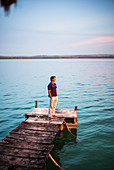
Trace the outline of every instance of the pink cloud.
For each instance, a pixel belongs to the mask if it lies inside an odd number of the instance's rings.
[[[112,36],[107,36],[105,37],[98,37],[93,39],[87,40],[77,43],[73,43],[72,45],[87,45],[96,44],[109,43],[114,43],[114,37]]]

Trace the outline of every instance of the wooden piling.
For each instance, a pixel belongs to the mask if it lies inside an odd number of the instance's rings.
[[[77,106],[75,106],[75,110],[77,111]]]
[[[35,103],[35,108],[38,108],[38,100],[36,100]]]

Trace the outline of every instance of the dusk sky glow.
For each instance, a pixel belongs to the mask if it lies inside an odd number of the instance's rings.
[[[7,56],[23,56],[46,55],[76,55],[81,54],[114,54],[114,0],[18,0],[16,6],[11,4],[10,10],[8,15],[6,17],[3,7],[0,7],[0,55]]]

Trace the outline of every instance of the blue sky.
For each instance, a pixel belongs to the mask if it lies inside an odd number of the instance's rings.
[[[0,7],[0,24],[1,22],[0,31],[0,55],[17,56],[22,56],[45,55],[66,55],[89,54],[114,54],[114,0],[18,0],[17,5],[12,5],[8,16],[6,16],[3,7]]]

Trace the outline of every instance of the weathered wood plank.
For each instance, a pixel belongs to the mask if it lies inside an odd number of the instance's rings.
[[[5,137],[9,137],[12,138],[10,137],[14,138],[12,137],[19,139],[20,138],[29,139],[27,138],[32,139],[38,139],[36,140],[43,139],[52,139],[52,138],[56,136],[54,134],[50,135],[47,134],[43,135],[45,134],[40,135],[42,134],[38,135],[35,133],[28,135],[30,134],[26,135],[23,133],[18,134],[20,133],[10,133],[10,134]]]
[[[26,121],[31,123],[32,122],[42,123],[47,124],[47,123],[51,124],[60,125],[63,123],[64,119],[65,118],[56,118],[49,120],[48,118],[46,119],[47,118],[40,119],[42,118],[33,117],[29,117]]]
[[[0,166],[5,166],[3,165],[8,166],[13,165],[13,164],[17,166],[18,168],[18,166],[21,167],[35,168],[40,169],[38,168],[43,168],[44,165],[46,160],[47,160],[47,158],[43,159],[34,159],[30,158],[32,159],[28,158],[25,158],[21,157],[23,158],[15,156],[3,155],[0,153]]]
[[[17,143],[13,141],[11,142],[2,141],[4,142],[0,143],[1,148],[2,147],[6,146],[4,147],[9,148],[24,149],[35,150],[35,151],[39,150],[37,151],[51,151],[53,149],[54,145],[50,144],[52,145],[38,144],[34,145],[36,144],[29,142],[30,143],[20,142]]]
[[[73,117],[77,118],[77,111],[76,110],[66,109],[57,109],[56,108],[55,113],[58,117],[69,118],[75,118]],[[33,116],[37,115],[41,116],[45,115],[46,117],[48,114],[48,108],[34,108],[34,110],[30,113],[25,113],[25,116]]]
[[[59,130],[60,129],[56,126],[48,123],[48,124],[43,123],[45,124],[41,123],[41,124],[34,122],[29,123],[31,122],[27,122],[23,121],[19,126],[12,130],[17,131],[19,131],[21,129],[26,130],[37,131],[41,131],[54,132],[58,132]]]
[[[8,141],[2,140],[4,141],[0,142],[0,146],[4,146],[2,147],[6,146],[4,147],[8,148],[6,147],[10,148],[25,149],[33,150],[38,151],[36,150],[43,151],[51,151],[53,149],[54,145],[50,144],[52,145],[40,144],[35,144],[31,142],[28,142],[26,143],[22,141],[17,141],[19,142],[12,140]]]
[[[59,131],[59,128],[54,129],[50,128],[46,127],[48,128],[44,127],[38,127],[32,126],[34,127],[30,126],[31,127],[25,127],[25,130],[38,131],[46,131],[47,128],[47,132],[51,132],[49,133],[54,132],[55,132],[55,133]]]
[[[26,142],[30,143],[31,142],[35,144],[33,145],[39,144],[43,144],[50,145],[51,144],[53,140],[51,141],[47,140],[46,142],[44,139],[42,140],[43,139],[39,140],[34,140],[34,142],[31,138],[31,140],[26,140]],[[21,138],[17,139],[18,138],[11,138],[6,137],[5,139],[4,137],[4,141],[9,142],[14,141],[14,139],[15,139],[16,144],[17,143],[21,140],[23,142],[25,142],[25,139]]]
[[[51,144],[55,137],[56,136],[50,137],[39,137],[31,136],[19,135],[21,136],[11,134],[7,136],[6,139],[20,140],[27,142],[26,141],[32,142],[33,141],[37,143],[38,141],[38,143],[42,143],[42,141],[45,141],[45,143],[50,143]]]
[[[25,152],[24,154],[23,150],[18,150],[17,152],[12,150],[11,151],[9,150],[3,150],[2,153],[2,155],[10,156],[22,158],[37,159],[45,159],[47,156],[48,158],[48,156],[50,152],[45,153],[47,152],[42,153],[41,151],[38,151],[38,154],[34,154],[37,152],[33,153],[31,153],[31,151],[27,153]]]
[[[23,127],[28,126],[29,128],[29,126],[42,127],[48,127],[49,126],[51,128],[55,128],[56,130],[56,125],[51,124],[49,123],[53,120],[51,120],[46,124],[42,122],[39,124],[36,122],[30,122],[24,121],[17,127],[21,127],[25,126]],[[47,119],[49,120],[48,117]]]
[[[37,130],[27,129],[15,129],[10,132],[11,133],[20,133],[31,134],[35,134],[33,133],[38,134],[42,134],[53,135],[51,134],[56,135],[57,132],[49,131],[45,131],[48,129],[44,128],[46,129],[42,131],[41,130]],[[52,130],[52,129],[51,128],[51,130]]]
[[[27,149],[21,149],[20,147],[20,149],[9,147],[11,148],[9,148],[5,146],[0,146],[0,150],[2,155],[7,155],[12,156],[16,157],[15,156],[23,158],[27,158],[38,159],[42,159],[43,157],[43,159],[47,156],[49,155],[50,151],[47,150],[47,151],[42,150],[44,151],[39,150],[41,151],[37,150],[29,150],[29,148]]]
[[[46,131],[47,129],[47,132],[58,132],[59,130],[59,128],[57,126],[56,128],[48,126],[46,127],[47,126],[42,127],[44,126],[39,127],[41,126],[36,126],[32,125],[28,126],[25,125],[25,127],[22,127],[22,129],[36,131]]]
[[[75,113],[75,110],[71,109],[62,109],[56,108],[55,111],[57,113],[62,113],[60,114],[65,113],[63,114],[70,113]],[[48,108],[34,108],[32,112],[33,113],[45,113],[45,116],[48,112]]]
[[[38,132],[34,131],[36,132],[33,131],[33,133],[29,131],[29,132],[22,131],[14,132],[16,131],[11,131],[10,134],[16,135],[20,135],[18,136],[22,135],[31,136],[44,137],[52,137],[53,138],[57,133],[41,132],[43,133],[40,132],[40,134],[38,130]]]
[[[51,128],[55,130],[57,129],[56,125],[52,124],[50,124],[50,122],[46,124],[41,122],[40,124],[36,122],[31,122],[23,121],[18,127],[19,129],[19,127],[23,128],[21,127],[27,128],[28,126],[28,128],[32,126],[33,127],[46,127],[47,129],[51,129]],[[59,131],[59,128],[58,129]]]

